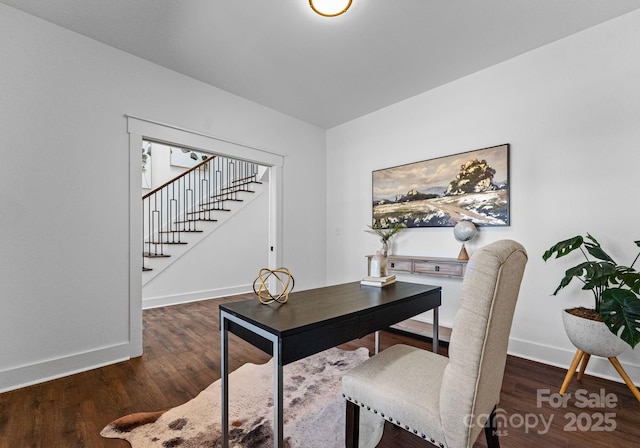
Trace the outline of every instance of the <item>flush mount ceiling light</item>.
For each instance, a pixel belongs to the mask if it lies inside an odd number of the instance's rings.
[[[352,0],[309,0],[309,4],[313,11],[322,16],[327,17],[335,17],[340,15],[346,12],[352,4]]]

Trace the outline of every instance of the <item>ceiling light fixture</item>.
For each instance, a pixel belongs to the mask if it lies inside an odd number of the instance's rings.
[[[335,17],[340,15],[346,12],[350,7],[352,3],[352,0],[309,0],[309,3],[312,10],[318,14],[325,17]]]

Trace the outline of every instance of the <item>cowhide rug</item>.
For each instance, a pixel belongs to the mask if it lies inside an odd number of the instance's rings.
[[[334,348],[284,366],[284,448],[344,448],[345,403],[341,393],[341,378],[344,373],[368,358],[368,350],[364,348],[349,351]],[[123,417],[110,423],[101,432],[102,437],[126,439],[134,448],[213,448],[221,446],[221,390],[219,379],[189,402],[167,411],[140,413]],[[264,448],[273,447],[273,366],[271,361],[265,364],[245,364],[230,374],[229,422],[231,427],[229,439],[231,448]],[[381,438],[384,421],[368,412],[361,412],[360,446],[375,446]]]

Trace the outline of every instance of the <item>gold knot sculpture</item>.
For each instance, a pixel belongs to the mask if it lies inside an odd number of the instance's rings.
[[[295,281],[289,270],[286,268],[283,267],[273,270],[266,268],[260,269],[258,277],[254,280],[253,287],[254,292],[258,297],[262,304],[269,304],[274,302],[285,303],[288,299],[289,293],[293,290]],[[274,295],[268,288],[267,283],[272,275],[277,281],[276,289],[281,289],[280,293]]]

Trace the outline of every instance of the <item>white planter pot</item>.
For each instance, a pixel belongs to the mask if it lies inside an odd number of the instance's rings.
[[[629,347],[627,343],[623,341],[611,332],[603,322],[596,321],[573,315],[563,309],[562,317],[565,330],[570,340],[575,347],[591,355],[609,358],[618,356],[622,353]]]

